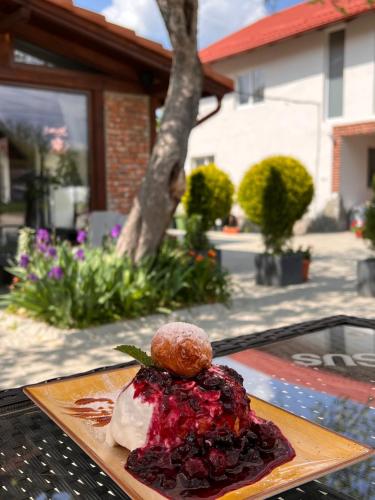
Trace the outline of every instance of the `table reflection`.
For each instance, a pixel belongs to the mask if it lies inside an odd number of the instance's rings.
[[[260,348],[247,350],[225,357],[214,359],[219,364],[227,364],[243,375],[246,389],[249,393],[279,406],[293,413],[367,445],[375,446],[375,406],[374,402],[375,386],[375,334],[374,330],[343,326],[273,343]],[[323,483],[355,498],[368,499],[375,497],[375,460],[371,459],[320,479]]]

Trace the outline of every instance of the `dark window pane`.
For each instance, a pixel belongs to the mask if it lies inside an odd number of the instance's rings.
[[[375,173],[375,149],[372,148],[368,150],[368,178],[367,185],[370,189],[372,186],[372,184]]]
[[[87,96],[83,94],[42,90],[2,85],[0,89],[0,226],[9,225],[27,225],[33,227],[75,228],[80,216],[87,212],[88,202],[88,123]]]
[[[329,65],[328,72],[329,84],[328,93],[328,116],[333,117],[342,116],[343,112],[343,81],[344,61],[345,31],[341,30],[330,34],[329,39]]]

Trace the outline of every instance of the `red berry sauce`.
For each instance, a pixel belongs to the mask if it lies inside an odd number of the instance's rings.
[[[291,445],[278,428],[271,422],[258,418],[250,408],[249,399],[243,386],[243,379],[236,371],[225,366],[213,366],[192,379],[177,378],[168,372],[154,368],[142,368],[134,378],[135,397],[155,405],[146,445],[131,452],[125,468],[142,482],[172,499],[193,498],[212,499],[227,492],[255,482],[278,466],[293,459],[295,454]]]

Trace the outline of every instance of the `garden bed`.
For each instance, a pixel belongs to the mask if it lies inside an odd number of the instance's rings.
[[[230,282],[228,274],[218,266],[216,260],[208,255],[192,258],[188,251],[174,239],[166,239],[156,256],[145,259],[136,265],[127,258],[117,256],[115,250],[115,241],[120,231],[113,231],[102,248],[93,248],[86,244],[86,234],[83,230],[78,233],[77,247],[67,242],[57,242],[46,230],[39,230],[35,236],[28,230],[21,238],[18,260],[9,270],[14,277],[9,293],[0,299],[6,304],[9,312],[36,319],[60,328],[82,328],[116,322],[125,319],[135,318],[159,312],[166,313],[182,308],[205,303],[226,302],[230,296]]]

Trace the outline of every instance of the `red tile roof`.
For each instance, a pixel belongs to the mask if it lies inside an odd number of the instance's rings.
[[[202,62],[207,63],[214,62],[221,59],[226,58],[295,36],[330,25],[348,18],[354,17],[375,8],[375,5],[370,6],[367,0],[343,0],[338,3],[346,9],[345,15],[338,11],[333,5],[332,0],[325,0],[324,3],[311,4],[310,2],[300,4],[264,18],[224,38],[202,50],[200,54]]]

